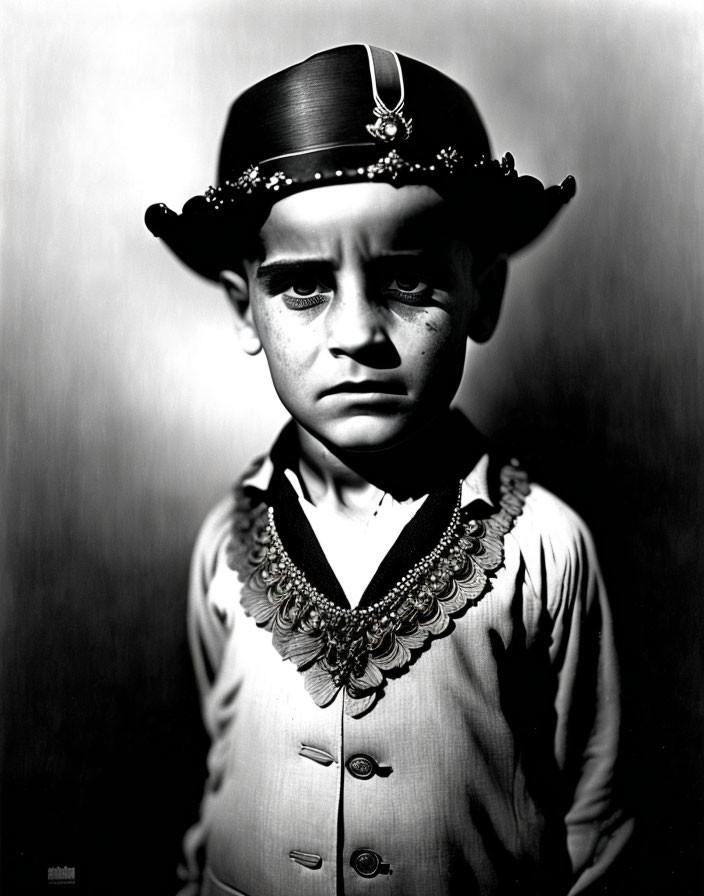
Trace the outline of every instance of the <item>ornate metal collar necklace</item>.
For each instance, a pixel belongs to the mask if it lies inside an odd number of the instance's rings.
[[[500,507],[488,519],[472,520],[460,506],[461,484],[454,512],[437,546],[411,568],[381,600],[369,607],[342,608],[314,588],[304,573],[291,560],[277,531],[273,507],[263,506],[253,514],[245,506],[234,521],[229,563],[244,582],[240,601],[245,611],[260,626],[272,632],[272,644],[283,658],[291,660],[303,675],[306,687],[317,706],[326,706],[345,688],[345,713],[355,716],[365,712],[378,699],[386,683],[386,673],[412,663],[428,639],[443,634],[453,617],[479,601],[491,587],[489,577],[498,570],[504,561],[503,539],[521,512],[529,489],[527,477],[514,462],[500,470]]]

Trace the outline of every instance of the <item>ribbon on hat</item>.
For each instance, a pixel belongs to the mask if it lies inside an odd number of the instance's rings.
[[[376,117],[376,121],[366,126],[367,131],[377,140],[387,143],[408,139],[412,131],[412,119],[405,119],[402,114],[405,101],[405,88],[400,60],[395,52],[364,44],[369,62],[374,108],[373,113]],[[399,97],[392,106],[395,97]]]

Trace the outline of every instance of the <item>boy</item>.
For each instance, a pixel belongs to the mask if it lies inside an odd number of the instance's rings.
[[[577,894],[601,876],[628,836],[629,826],[615,802],[612,779],[618,743],[617,681],[609,614],[589,534],[569,508],[528,480],[515,461],[499,458],[465,419],[449,409],[462,374],[467,339],[486,341],[496,326],[510,254],[535,239],[574,192],[573,179],[546,190],[535,179],[516,176],[511,156],[492,162],[487,135],[469,96],[455,82],[420,62],[374,47],[356,44],[324,52],[258,83],[234,102],[223,138],[218,186],[188,203],[179,217],[162,205],[149,208],[146,223],[194,270],[222,284],[234,309],[240,341],[249,354],[264,350],[278,395],[292,417],[267,458],[259,459],[206,521],[195,550],[190,605],[190,641],[212,747],[201,819],[185,839],[184,893],[270,895],[278,894]]]

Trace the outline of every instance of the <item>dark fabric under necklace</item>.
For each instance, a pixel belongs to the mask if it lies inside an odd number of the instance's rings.
[[[274,509],[264,504],[254,507],[241,495],[234,521],[228,561],[243,582],[241,602],[246,614],[271,633],[273,645],[283,659],[290,659],[304,676],[305,686],[318,706],[330,705],[342,687],[346,690],[345,713],[356,717],[370,708],[383,692],[387,673],[412,663],[428,639],[440,636],[447,628],[452,617],[479,601],[491,587],[489,579],[502,565],[504,558],[503,539],[521,512],[529,488],[526,474],[513,462],[501,469],[499,510],[485,519],[471,519],[467,508],[461,509],[461,482],[452,516],[435,548],[407,571],[383,598],[370,606],[353,608],[339,606],[314,587],[289,556],[277,530]]]

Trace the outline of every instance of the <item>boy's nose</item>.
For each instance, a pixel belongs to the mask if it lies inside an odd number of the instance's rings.
[[[354,276],[338,280],[338,288],[332,302],[327,315],[328,332],[328,349],[335,356],[357,356],[361,352],[380,349],[389,344],[389,340],[379,306],[368,294],[368,287],[363,278]]]

